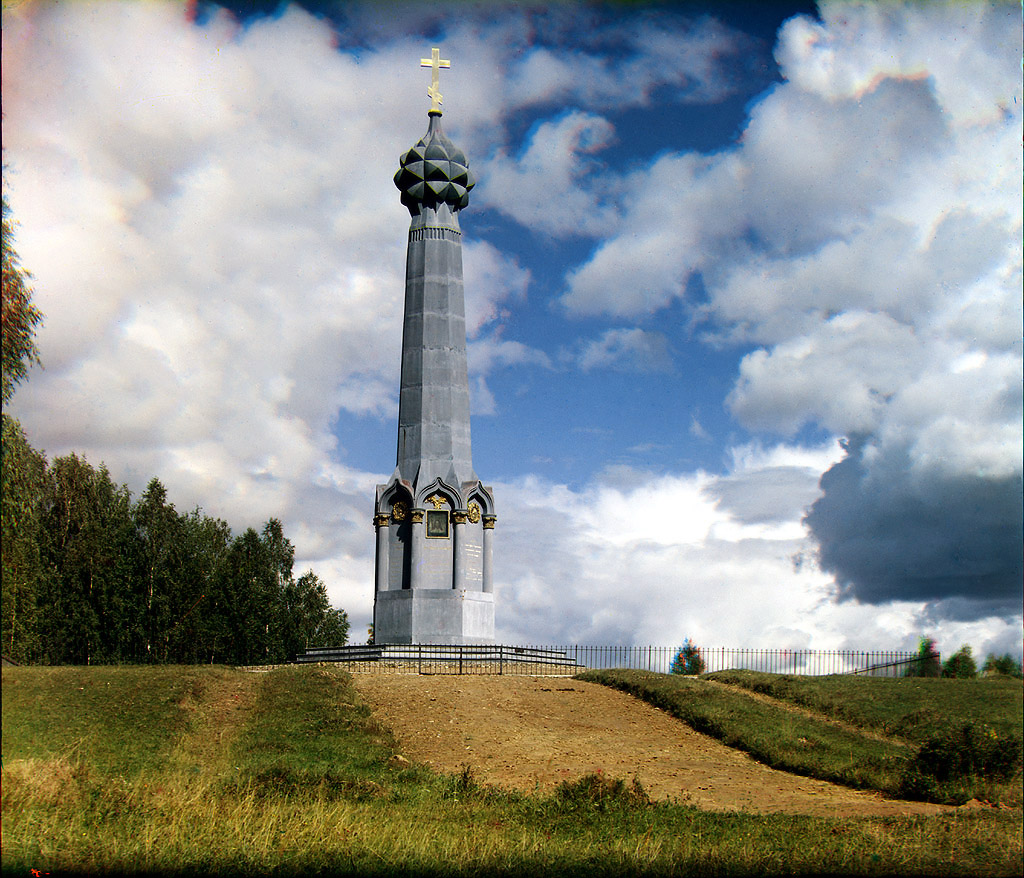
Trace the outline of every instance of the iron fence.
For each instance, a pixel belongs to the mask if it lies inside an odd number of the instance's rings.
[[[352,671],[386,673],[529,675],[569,676],[588,669],[628,668],[670,673],[681,647],[645,646],[582,646],[434,645],[359,645],[331,648],[313,648],[296,657],[296,663],[343,662]],[[837,674],[857,674],[888,677],[903,676],[909,666],[921,660],[916,652],[886,651],[732,648],[716,648],[697,648],[706,672],[736,669],[806,676]]]

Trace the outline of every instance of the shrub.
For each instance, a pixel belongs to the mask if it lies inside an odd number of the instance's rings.
[[[953,654],[942,666],[942,676],[948,678],[973,678],[977,676],[976,664],[969,645],[963,645],[960,650]]]
[[[1000,674],[1020,678],[1023,676],[1021,663],[1017,661],[1008,653],[998,657],[990,653],[987,657],[983,667],[983,671],[988,674]]]
[[[912,766],[922,773],[943,782],[971,777],[980,777],[992,780],[1010,780],[1021,765],[1021,740],[1013,735],[998,735],[996,731],[988,726],[967,723],[932,737],[922,745]]]
[[[472,767],[465,763],[460,772],[447,775],[443,780],[442,789],[442,797],[446,799],[457,799],[471,797],[480,791],[480,787]]]
[[[978,784],[988,781],[1010,782],[1021,766],[1021,739],[1014,735],[1000,735],[989,726],[967,723],[931,737],[920,748],[917,754],[905,767],[900,780],[900,794],[907,798],[959,804],[978,794]]]
[[[705,671],[706,666],[700,654],[699,648],[694,645],[688,637],[684,642],[683,646],[676,655],[670,669],[670,674],[687,675],[699,675]]]
[[[909,677],[940,677],[942,669],[940,659],[940,654],[935,647],[934,639],[929,637],[921,637],[919,643],[918,654],[914,661],[907,666],[904,676]]]
[[[563,781],[556,790],[556,798],[562,804],[571,808],[606,810],[617,807],[630,809],[645,807],[650,804],[650,798],[639,781],[635,777],[629,785],[621,778],[607,778],[600,771],[584,775],[575,781]]]

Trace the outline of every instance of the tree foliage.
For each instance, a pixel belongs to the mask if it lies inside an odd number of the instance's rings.
[[[903,674],[907,677],[940,677],[942,670],[940,654],[936,648],[934,639],[929,637],[921,637],[919,641],[918,653],[914,661],[909,664]]]
[[[16,384],[25,377],[29,365],[33,362],[39,362],[39,354],[34,340],[35,328],[42,318],[42,314],[33,304],[29,273],[22,268],[17,253],[14,248],[14,226],[5,192],[2,197],[2,308],[0,312],[0,324],[2,328],[2,400],[5,405],[11,398]]]
[[[971,679],[977,676],[977,669],[970,645],[964,645],[942,665],[942,676],[949,678]]]
[[[670,669],[670,674],[687,675],[699,675],[705,671],[705,664],[698,647],[687,637],[682,647],[675,656]]]
[[[2,596],[0,600],[0,620],[3,653],[17,660],[23,660],[37,647],[38,627],[38,612],[37,597],[41,584],[40,528],[38,499],[42,494],[47,468],[46,459],[28,444],[19,422],[2,414],[2,439],[0,443],[0,490],[0,529],[2,533]]]
[[[997,674],[1021,678],[1024,674],[1021,663],[1015,659],[1008,652],[1000,656],[990,653],[987,657],[982,670],[987,674]]]
[[[344,645],[348,631],[347,614],[330,606],[324,584],[312,571],[293,577],[294,550],[277,518],[269,520],[259,532],[252,528],[235,537],[226,522],[206,516],[198,509],[182,515],[168,502],[166,489],[155,477],[136,501],[126,487],[114,483],[106,467],[96,468],[73,453],[49,463],[30,447],[16,422],[5,418],[3,450],[3,652],[19,661],[52,664],[137,663],[274,663],[288,661],[311,645]]]

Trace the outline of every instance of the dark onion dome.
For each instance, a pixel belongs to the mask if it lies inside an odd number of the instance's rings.
[[[421,205],[437,209],[443,202],[456,211],[468,206],[470,191],[476,182],[465,155],[441,130],[440,113],[431,111],[428,132],[409,150],[400,159],[400,167],[394,177],[395,186],[401,190],[401,200],[413,216],[418,215]]]

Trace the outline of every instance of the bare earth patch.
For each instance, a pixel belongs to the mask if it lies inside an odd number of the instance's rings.
[[[407,757],[443,772],[456,772],[468,765],[482,782],[510,790],[548,792],[561,782],[599,771],[610,777],[637,778],[653,800],[674,800],[717,811],[777,812],[823,816],[896,816],[940,813],[948,807],[896,800],[774,770],[692,729],[664,712],[626,694],[595,684],[560,678],[444,676],[354,674],[354,682],[377,716],[392,729]]]

